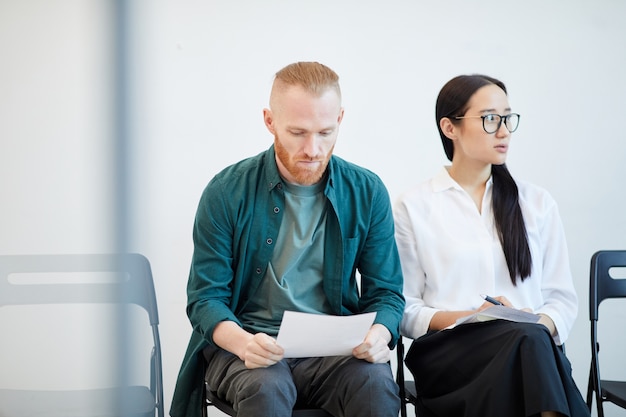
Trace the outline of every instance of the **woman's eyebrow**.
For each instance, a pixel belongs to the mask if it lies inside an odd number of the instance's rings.
[[[488,108],[490,109],[485,109],[480,111],[480,113],[495,113],[498,111],[494,108]],[[510,112],[512,108],[508,107],[504,109],[504,112]]]

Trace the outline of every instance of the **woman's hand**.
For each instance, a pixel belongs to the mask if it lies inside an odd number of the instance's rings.
[[[506,307],[515,308],[511,302],[504,296],[498,296],[494,297],[490,297],[492,298],[499,302]],[[482,311],[490,307],[494,307],[492,306],[496,305],[488,301],[486,301],[476,310],[478,311]]]
[[[539,314],[540,316],[538,323],[544,325],[549,331],[553,337],[556,333],[556,328],[554,323],[552,319],[548,316],[544,314]],[[491,297],[499,301],[503,305],[508,307],[515,308],[511,302],[507,298],[503,296],[498,296],[496,297]],[[493,306],[495,304],[485,301],[478,309],[479,312]],[[520,310],[525,312],[534,313],[532,309],[527,307],[525,308],[521,308]]]

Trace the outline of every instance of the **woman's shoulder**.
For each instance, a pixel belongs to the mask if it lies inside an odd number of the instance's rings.
[[[401,193],[398,198],[398,203],[411,204],[417,204],[421,202],[425,202],[429,200],[432,196],[434,191],[433,184],[433,178],[421,181],[408,188]]]
[[[400,196],[400,200],[413,201],[420,201],[427,200],[437,193],[450,188],[454,188],[455,184],[448,174],[446,169],[442,168],[437,174],[430,178],[417,183],[403,192]]]
[[[520,198],[520,202],[523,204],[530,205],[538,209],[548,209],[556,207],[556,202],[548,190],[542,186],[523,180],[517,180],[518,191]]]

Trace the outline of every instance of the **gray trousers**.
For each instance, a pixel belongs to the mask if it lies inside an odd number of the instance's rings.
[[[374,364],[351,357],[336,357],[285,359],[271,367],[249,370],[239,358],[219,348],[208,347],[203,351],[208,364],[205,377],[208,387],[220,397],[231,403],[238,416],[290,417],[295,406],[301,407],[322,408],[335,417],[397,417],[400,409],[400,400],[398,394],[398,387],[394,380],[389,364]]]

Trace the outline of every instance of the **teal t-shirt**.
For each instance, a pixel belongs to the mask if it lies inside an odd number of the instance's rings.
[[[274,253],[255,297],[247,304],[240,317],[243,327],[252,333],[263,332],[273,336],[277,335],[284,311],[293,311],[330,314],[332,310],[323,289],[323,270],[325,230],[327,214],[323,183],[311,186],[302,186],[285,183],[285,205],[281,227],[276,242]]]

